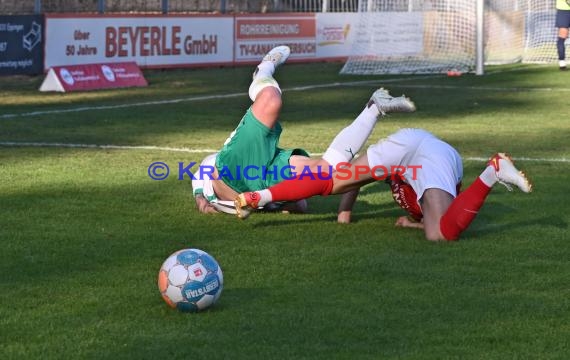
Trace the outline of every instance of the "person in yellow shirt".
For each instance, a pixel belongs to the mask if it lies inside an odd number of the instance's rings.
[[[565,42],[568,37],[570,25],[570,0],[556,0],[556,18],[555,25],[558,29],[557,47],[559,62],[559,66],[560,70],[567,70],[565,55]]]

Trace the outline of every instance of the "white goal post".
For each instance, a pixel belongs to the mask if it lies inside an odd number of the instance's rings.
[[[351,54],[341,71],[342,74],[364,74],[445,73],[450,70],[483,74],[485,65],[522,62],[527,63],[551,63],[557,60],[556,46],[555,5],[554,0],[360,0],[358,8],[359,18],[352,41]]]

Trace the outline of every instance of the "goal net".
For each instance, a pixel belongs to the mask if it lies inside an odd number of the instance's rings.
[[[476,66],[477,56],[477,0],[361,0],[359,7],[359,20],[354,33],[351,55],[340,72],[344,74],[363,74],[444,73],[450,70],[465,72],[473,72]],[[547,63],[557,60],[555,43],[556,37],[554,1],[550,0],[485,0],[483,18],[484,27],[482,32],[484,49],[484,64],[502,64],[519,62],[534,63]]]

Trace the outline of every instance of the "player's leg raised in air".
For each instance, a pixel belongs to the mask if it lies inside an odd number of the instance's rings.
[[[292,156],[290,160],[290,165],[299,175],[292,179],[285,180],[264,190],[245,192],[238,195],[235,200],[236,209],[254,209],[274,201],[293,201],[317,195],[328,195],[332,189],[332,182],[327,181],[333,171],[341,164],[350,162],[363,146],[374,128],[377,119],[391,113],[410,112],[415,111],[415,104],[405,96],[392,97],[387,90],[381,88],[374,92],[363,110],[352,123],[337,134],[321,159],[314,159]],[[245,218],[239,214],[238,217]]]

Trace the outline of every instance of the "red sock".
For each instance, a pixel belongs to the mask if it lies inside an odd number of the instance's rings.
[[[295,201],[308,198],[317,195],[327,196],[331,193],[333,186],[333,177],[324,173],[318,174],[302,174],[293,179],[283,181],[267,189],[272,193],[272,201]]]
[[[456,197],[440,220],[440,229],[443,236],[448,240],[457,240],[462,232],[469,226],[476,216],[479,210],[482,206],[491,188],[484,184],[480,178],[477,178],[468,188]]]

